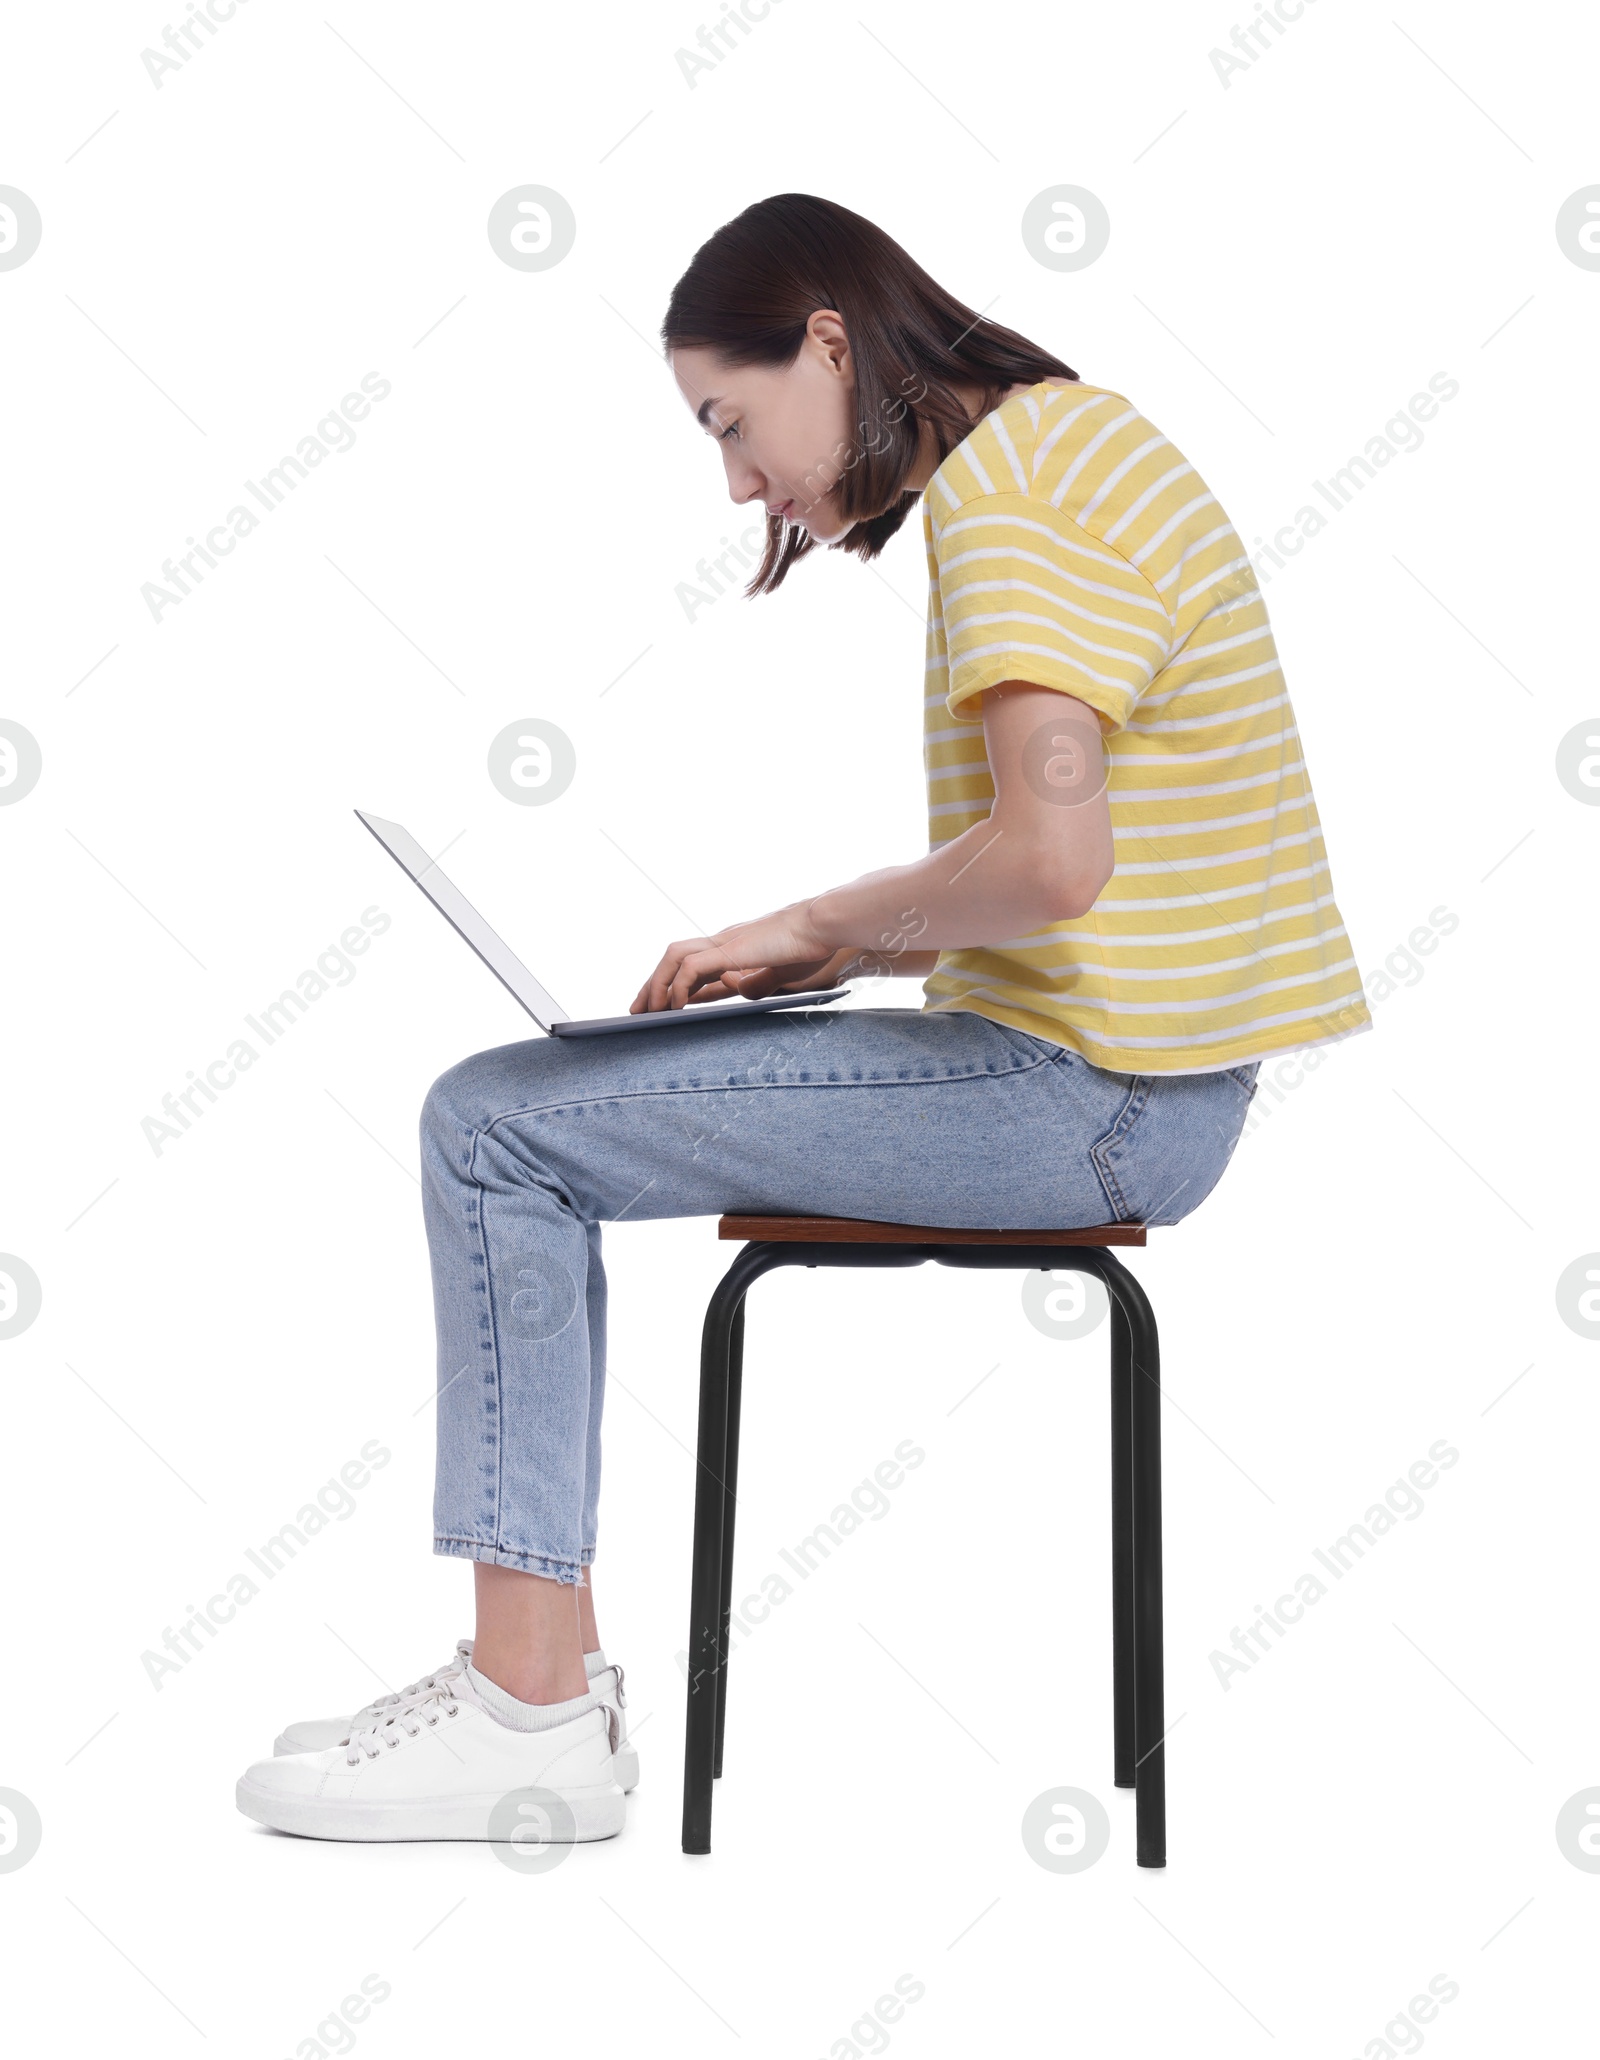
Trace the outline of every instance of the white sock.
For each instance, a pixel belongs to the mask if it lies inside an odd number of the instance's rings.
[[[590,1680],[597,1674],[607,1669],[607,1662],[602,1648],[598,1648],[594,1651],[584,1654],[586,1673]]]
[[[491,1716],[510,1729],[528,1732],[551,1728],[568,1722],[589,1710],[603,1706],[602,1699],[592,1691],[567,1700],[546,1704],[527,1703],[516,1698],[487,1678],[468,1661],[466,1668],[467,1677],[477,1697]]]

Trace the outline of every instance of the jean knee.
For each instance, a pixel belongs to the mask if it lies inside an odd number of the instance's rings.
[[[420,1114],[420,1129],[425,1148],[429,1142],[455,1156],[474,1139],[485,1135],[504,1117],[515,1115],[524,1134],[534,1121],[541,1106],[554,1099],[555,1076],[568,1056],[556,1039],[539,1039],[484,1050],[455,1063],[433,1081],[424,1098]]]
[[[506,1093],[499,1069],[491,1063],[499,1056],[493,1050],[469,1056],[446,1069],[430,1085],[424,1097],[418,1122],[423,1139],[447,1145],[458,1142],[487,1126],[506,1104]]]
[[[470,1061],[463,1061],[449,1068],[432,1082],[424,1096],[419,1115],[419,1130],[425,1145],[430,1139],[439,1142],[459,1135],[463,1125],[462,1118],[469,1099],[466,1089],[468,1084]]]

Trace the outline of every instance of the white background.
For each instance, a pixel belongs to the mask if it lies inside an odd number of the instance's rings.
[[[783,0],[716,68],[685,82],[694,8],[242,4],[159,90],[141,63],[159,8],[23,9],[9,29],[0,174],[41,209],[42,246],[0,282],[5,341],[7,716],[39,739],[44,777],[0,822],[10,990],[0,1242],[40,1276],[43,1314],[0,1349],[7,1653],[0,1778],[41,1812],[37,1857],[0,1880],[10,2026],[33,2047],[107,2035],[127,2053],[483,2050],[965,2054],[1014,2037],[1091,2051],[1498,2054],[1577,2025],[1600,1882],[1557,1849],[1557,1809],[1599,1779],[1591,1559],[1597,1348],[1559,1318],[1556,1278],[1593,1247],[1593,852],[1600,819],[1556,780],[1559,740],[1594,715],[1595,274],[1557,247],[1557,207],[1594,180],[1595,29],[1574,9],[1316,4],[1224,86],[1227,8],[842,7]],[[1248,540],[1276,530],[1440,371],[1461,391],[1265,591],[1311,763],[1341,905],[1368,980],[1439,906],[1459,925],[1315,1074],[1288,1067],[1214,1197],[1132,1259],[1163,1323],[1171,1865],[1135,1869],[1131,1796],[1111,1788],[1106,1338],[1043,1339],[1009,1275],[780,1273],[751,1297],[737,1594],[747,1593],[906,1437],[927,1459],[737,1650],[711,1858],[678,1851],[699,1319],[728,1254],[706,1220],[608,1231],[614,1339],[597,1596],[644,1764],[624,1835],[523,1878],[480,1847],[329,1846],[267,1835],[234,1813],[233,1782],[289,1719],[340,1710],[438,1665],[469,1626],[468,1569],[430,1555],[433,1331],[415,1162],[418,1105],[439,1071],[529,1027],[351,816],[358,804],[408,823],[576,1014],[623,1007],[664,943],[924,850],[919,734],[924,573],[915,521],[875,568],[819,553],[773,599],[684,611],[675,588],[745,525],[652,342],[673,282],[706,234],[759,196],[819,191],[876,220],[951,290],[1132,399],[1194,462]],[[372,371],[393,384],[360,433],[158,624],[139,590]],[[373,903],[393,926],[281,1042],[158,1156],[140,1125]],[[140,1659],[373,1438],[394,1455],[335,1523],[158,1692]],[[1460,1460],[1280,1644],[1224,1690],[1210,1658],[1440,1438]],[[515,807],[486,778],[488,740],[534,715],[571,735],[579,773],[556,805]],[[1110,248],[1083,272],[1044,269],[1018,233],[1027,201],[1068,182],[1105,201]],[[1113,1841],[1088,1872],[1048,1873],[1022,1846],[1026,1805],[1063,1784],[1104,1801]],[[577,244],[553,270],[511,270],[484,233],[492,203],[530,181],[571,202]],[[353,2034],[328,2018],[369,1973],[393,1992]],[[1422,2033],[1393,2021],[1438,1974],[1460,1989]],[[926,1990],[887,2031],[867,2014],[903,1974]]]

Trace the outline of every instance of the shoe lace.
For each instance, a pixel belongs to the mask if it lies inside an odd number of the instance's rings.
[[[454,1693],[460,1670],[452,1666],[398,1699],[398,1706],[376,1720],[354,1727],[346,1743],[346,1765],[356,1767],[362,1759],[375,1760],[384,1750],[397,1748],[404,1738],[416,1738],[424,1727],[431,1729],[458,1716],[464,1706]]]
[[[355,1721],[355,1726],[365,1726],[384,1715],[394,1713],[400,1706],[429,1691],[445,1676],[457,1674],[470,1655],[472,1641],[462,1640],[458,1644],[455,1656],[443,1667],[400,1690],[376,1698],[359,1712]]]

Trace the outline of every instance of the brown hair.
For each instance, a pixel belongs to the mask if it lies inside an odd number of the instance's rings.
[[[975,426],[956,389],[981,386],[980,420],[1013,383],[1079,377],[1068,365],[1015,331],[987,321],[938,284],[882,228],[836,203],[810,194],[788,193],[759,200],[704,241],[673,289],[660,331],[665,349],[708,346],[731,365],[788,366],[800,352],[808,319],[819,308],[835,308],[844,322],[855,367],[858,436],[837,486],[837,506],[853,523],[833,547],[874,559],[903,523],[920,494],[902,485],[919,450],[920,422],[931,424],[941,461]],[[765,553],[746,595],[774,592],[795,562],[815,547],[809,534],[768,513]]]

